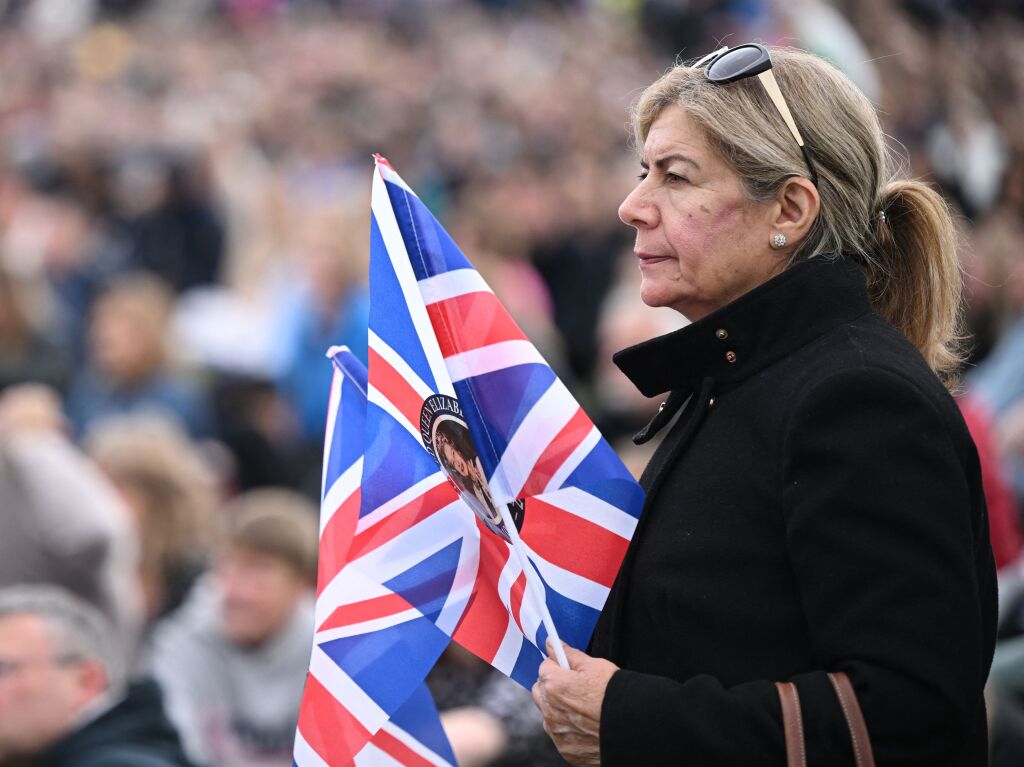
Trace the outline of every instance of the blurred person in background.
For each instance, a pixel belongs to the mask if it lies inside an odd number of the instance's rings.
[[[1010,467],[1012,482],[1019,505],[1024,496],[1024,245],[1011,254],[1011,260],[1006,266],[1004,285],[1008,310],[1012,319],[992,351],[968,376],[967,382],[972,394],[994,419],[999,443],[1004,459]],[[1024,233],[1024,225],[1019,214],[1005,223],[1017,228],[1018,232]]]
[[[105,282],[126,268],[126,249],[114,230],[105,201],[102,167],[106,160],[102,152],[83,147],[65,156],[34,148],[29,158],[7,169],[0,236],[4,266],[24,284],[31,285],[36,313],[45,312],[46,330],[65,356],[75,364],[80,364],[85,354],[86,318],[95,296]]]
[[[136,576],[139,543],[129,510],[102,472],[69,441],[57,394],[43,386],[28,384],[6,390],[0,397],[0,587],[29,582],[57,584],[100,609],[116,625],[118,646],[128,659],[132,657],[142,621],[142,597]]]
[[[565,764],[543,729],[543,721],[523,688],[457,644],[451,643],[427,677],[427,683],[440,713],[441,721],[460,767],[561,767]]]
[[[626,252],[620,258],[615,286],[606,296],[602,305],[596,330],[599,356],[595,366],[594,381],[595,406],[602,417],[598,425],[603,434],[615,444],[620,456],[625,452],[632,456],[650,452],[649,445],[637,446],[629,438],[643,427],[657,411],[658,402],[641,394],[612,360],[614,353],[618,350],[683,327],[687,324],[687,320],[676,312],[664,307],[655,308],[647,307],[635,299],[641,283],[632,252]],[[638,478],[644,464],[636,466],[627,461],[627,465]]]
[[[997,571],[1005,572],[1019,567],[1024,539],[1021,532],[1021,522],[1017,498],[1013,491],[1003,459],[1003,455],[991,416],[985,407],[967,392],[957,396],[957,402],[976,447],[981,468],[983,485],[990,526],[990,537]]]
[[[217,546],[211,573],[199,581],[182,608],[155,628],[151,650],[151,670],[165,691],[168,713],[181,732],[187,751],[198,762],[215,767],[266,767],[290,765],[296,723],[312,645],[313,627],[313,586],[316,576],[318,533],[315,508],[300,495],[279,489],[262,489],[238,496],[220,512],[225,530]]]
[[[620,274],[615,286],[604,300],[597,330],[598,348],[601,355],[595,364],[594,379],[595,407],[601,418],[597,424],[634,478],[639,479],[661,441],[661,435],[643,444],[637,444],[631,439],[655,414],[660,403],[642,395],[612,361],[613,354],[620,349],[685,326],[686,320],[676,312],[663,308],[652,310],[636,300],[640,281],[631,254],[620,263],[620,271],[629,266],[628,275]]]
[[[108,621],[93,607],[58,587],[37,585],[0,588],[0,764],[4,767],[190,767],[176,732],[164,713],[159,688],[148,678],[129,682],[126,663]]]
[[[196,579],[207,565],[217,498],[215,478],[195,444],[176,422],[153,414],[112,416],[96,421],[85,436],[85,450],[117,488],[130,511],[141,544],[139,575],[144,601],[145,618],[148,625],[178,608]]]
[[[73,379],[68,394],[66,408],[77,435],[82,436],[96,420],[105,416],[129,413],[154,412],[179,419],[192,437],[209,437],[212,424],[202,390],[192,381],[170,370],[167,343],[167,324],[173,301],[173,295],[158,278],[142,273],[122,275],[108,285],[92,307],[89,334],[89,365]]]
[[[281,275],[288,286],[278,305],[276,321],[280,370],[277,380],[278,387],[296,414],[302,438],[318,450],[322,443],[332,368],[324,363],[326,350],[332,345],[347,345],[366,364],[369,299],[367,288],[366,228],[364,211],[338,210],[333,206],[321,206],[296,207],[287,245],[294,272]]]
[[[156,148],[144,147],[125,156],[117,167],[113,183],[112,195],[118,205],[118,228],[125,242],[127,269],[149,272],[159,277],[177,293],[214,282],[219,278],[224,248],[225,232],[212,203],[202,167],[195,159]]]
[[[300,440],[294,411],[270,379],[261,376],[221,374],[217,379],[213,399],[219,438],[230,454],[230,486],[233,491],[242,492],[260,487],[275,486],[295,487],[314,499],[320,491],[314,475],[320,465],[314,447]]]
[[[998,216],[989,219],[977,239],[990,272],[1002,278],[991,280],[990,285],[1001,289],[1004,308],[1009,314],[1010,322],[990,353],[968,377],[967,398],[991,425],[991,438],[998,467],[1006,471],[1008,489],[1012,496],[1012,512],[1019,524],[1024,496],[1024,318],[1024,248],[1019,248],[1013,233],[1024,231],[1019,214],[1004,209]],[[991,672],[993,720],[993,767],[1012,767],[1024,761],[1024,568],[1020,559],[1000,572],[1000,629]]]
[[[0,264],[0,391],[12,385],[29,382],[41,383],[59,390],[65,386],[70,372],[70,358],[46,331],[40,318],[39,297],[34,285],[27,280],[17,278]]]

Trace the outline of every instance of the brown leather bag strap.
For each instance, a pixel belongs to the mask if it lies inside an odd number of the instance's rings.
[[[876,767],[867,727],[854,688],[847,675],[843,672],[828,673],[830,680],[834,688],[848,725],[854,752],[855,760],[857,767]]]
[[[787,767],[806,767],[806,759],[805,744],[801,710],[798,692],[795,684],[788,682],[777,682],[776,687],[780,698],[787,758]]]

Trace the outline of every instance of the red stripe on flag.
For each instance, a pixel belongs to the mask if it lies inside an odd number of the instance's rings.
[[[489,663],[495,657],[504,637],[508,623],[508,611],[498,596],[497,587],[498,580],[510,554],[508,546],[477,521],[481,531],[479,568],[474,589],[466,609],[452,637],[458,644]]]
[[[408,610],[412,607],[407,600],[397,594],[388,594],[382,596],[354,603],[342,605],[335,609],[332,613],[316,630],[320,631],[360,623],[394,615]]]
[[[441,300],[426,307],[443,356],[446,357],[501,342],[513,340],[523,340],[527,338],[491,292],[479,291]]]
[[[414,429],[418,430],[420,426],[420,418],[424,400],[410,384],[378,353],[370,346],[368,359],[369,365],[368,370],[369,384],[382,393],[409,422]]]
[[[348,764],[370,739],[371,734],[346,707],[341,704],[312,674],[308,674],[299,716],[298,728],[306,742],[327,763],[333,765]]]
[[[514,583],[510,591],[510,607],[512,616],[518,627],[521,634],[527,635],[522,625],[521,614],[521,608],[526,585],[526,573],[522,571]]]
[[[436,767],[437,762],[426,759],[390,733],[382,729],[374,737],[371,741],[374,745],[396,760],[404,767]]]
[[[353,539],[348,561],[354,560],[371,550],[382,545],[457,499],[457,493],[448,482],[441,482],[393,512],[380,522],[357,534]]]
[[[612,531],[536,498],[529,498],[526,502],[524,521],[521,536],[528,546],[542,558],[559,567],[606,586],[611,587],[629,542]]]
[[[318,561],[317,596],[321,593],[347,562],[346,556],[354,536],[360,507],[361,489],[357,487],[341,504],[325,527],[320,538]]]
[[[530,473],[518,497],[537,495],[544,492],[548,483],[562,465],[591,432],[593,424],[582,408],[578,408],[575,414],[546,448]]]

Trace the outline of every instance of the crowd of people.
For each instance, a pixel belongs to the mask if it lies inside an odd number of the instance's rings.
[[[803,47],[833,60],[881,109],[884,126],[911,175],[936,183],[958,215],[967,292],[961,405],[979,447],[1003,588],[1001,640],[993,669],[994,763],[1019,753],[1024,737],[1024,573],[1021,560],[1024,489],[1024,18],[1013,2],[699,0],[85,0],[0,1],[0,435],[0,765],[45,752],[53,765],[116,763],[68,761],[80,742],[103,748],[105,739],[74,731],[84,725],[148,742],[167,764],[186,764],[173,733],[196,765],[287,765],[312,636],[320,462],[330,374],[326,348],[345,343],[366,358],[369,197],[373,152],[383,153],[435,213],[632,469],[641,470],[651,448],[629,441],[659,404],[642,398],[609,361],[614,350],[678,327],[678,314],[640,303],[630,233],[614,213],[640,170],[627,141],[626,114],[639,89],[675,61],[750,40]],[[432,680],[461,764],[559,764],[526,693],[454,650]],[[119,721],[124,695],[141,696],[146,724]],[[67,674],[79,687],[29,682],[21,674]],[[152,687],[127,682],[144,673],[160,682],[169,724]],[[72,647],[67,636],[85,624],[98,627]]]

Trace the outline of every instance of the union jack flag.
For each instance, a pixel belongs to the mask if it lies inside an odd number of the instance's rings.
[[[371,241],[371,296],[368,427],[373,436],[366,453],[403,455],[415,445],[438,457],[426,470],[435,473],[438,463],[466,503],[449,507],[447,494],[436,501],[463,522],[462,534],[474,543],[465,551],[464,578],[457,577],[448,601],[468,602],[451,635],[455,640],[525,686],[534,684],[547,633],[540,616],[546,604],[562,639],[576,647],[586,646],[628,544],[643,502],[642,491],[574,399],[431,213],[386,161],[378,155],[373,187]],[[399,477],[387,460],[364,468],[364,513],[426,478],[418,476]],[[494,513],[509,505],[534,573],[524,570],[508,542],[516,534]],[[541,601],[528,598],[527,578],[535,578],[544,589]],[[372,482],[380,497],[370,501],[365,493]],[[460,415],[470,438],[459,432]],[[416,519],[433,520],[429,512]]]
[[[324,451],[316,613],[317,633],[301,706],[294,751],[294,767],[322,767],[354,763],[358,767],[399,764],[408,767],[454,767],[455,760],[426,685],[421,683],[409,697],[386,718],[372,737],[369,729],[382,719],[374,715],[373,706],[353,689],[353,681],[331,662],[330,647],[340,625],[358,625],[362,616],[345,608],[343,570],[358,521],[362,464],[362,440],[366,414],[367,370],[346,347],[334,347],[328,353],[334,365]]]
[[[369,362],[363,423],[336,411],[325,449],[323,535],[333,539],[323,563],[311,676],[315,694],[336,700],[335,740],[354,756],[413,694],[451,638],[528,688],[535,682],[550,624],[570,646],[586,646],[632,535],[644,494],[585,414],[434,217],[386,161],[378,156],[373,185],[371,228]],[[340,420],[346,423],[341,446],[334,445]]]

